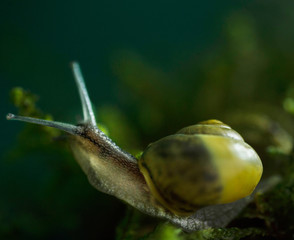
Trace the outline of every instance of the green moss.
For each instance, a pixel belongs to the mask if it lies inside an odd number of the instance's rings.
[[[283,106],[285,110],[286,111],[292,114],[294,114],[294,99],[289,97],[285,99],[283,103]]]
[[[143,151],[141,151],[136,154],[135,155],[136,158],[139,159],[140,159],[143,153]]]
[[[27,91],[20,87],[14,87],[10,92],[10,98],[12,102],[18,110],[18,114],[21,115],[28,117],[34,117],[52,121],[54,120],[52,115],[50,114],[44,113],[39,109],[37,108],[36,103],[38,100],[38,96],[28,91]],[[53,128],[49,128],[45,126],[39,126],[30,124],[26,124],[27,128],[25,129],[24,128],[23,137],[25,138],[30,135],[35,135],[30,133],[25,130],[29,129],[30,132],[33,129],[37,129],[42,131],[45,132],[42,136],[41,141],[43,140],[48,141],[48,139],[53,138],[60,136],[61,132],[57,129]]]
[[[99,123],[97,123],[98,128],[106,135],[109,136],[109,131],[107,127],[106,126],[106,125]]]
[[[267,232],[271,235],[280,238],[290,239],[294,233],[294,165],[288,167],[288,173],[279,184],[270,191],[263,194],[258,194],[255,201],[256,205],[256,216],[264,221],[267,228]],[[293,165],[293,157],[291,157],[290,161]]]
[[[36,102],[38,99],[38,97],[28,91],[27,91],[20,87],[16,87],[12,89],[10,93],[10,98],[13,104],[18,108],[19,112],[19,114],[27,116],[38,116],[40,112],[36,107]]]
[[[166,223],[165,224],[161,224],[156,228],[154,232],[143,238],[145,240],[184,240],[185,238],[181,236],[181,229],[178,228],[170,224]]]
[[[191,233],[185,233],[180,229],[170,224],[166,223],[165,224],[161,224],[156,228],[154,232],[141,239],[148,240],[205,240],[216,240],[214,239],[223,240],[232,240],[232,239],[236,240],[243,239],[246,237],[251,237],[264,236],[265,234],[264,229],[252,228],[245,228],[245,229],[233,227],[231,228],[211,228],[198,231]]]
[[[233,240],[244,239],[245,237],[249,237],[262,236],[266,233],[261,229],[255,228],[244,228],[246,229],[238,228],[209,228],[211,229],[207,229],[196,232],[185,236],[184,240],[191,240],[195,239],[200,240],[216,240],[214,239],[223,240]]]

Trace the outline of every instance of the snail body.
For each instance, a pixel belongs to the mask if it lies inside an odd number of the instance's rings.
[[[260,180],[262,172],[262,164],[257,154],[243,139],[238,133],[225,124],[217,120],[210,120],[191,126],[182,129],[175,134],[163,138],[149,145],[138,160],[121,149],[97,127],[95,117],[78,63],[73,63],[72,67],[82,102],[84,121],[76,126],[70,124],[8,114],[7,119],[24,121],[43,125],[60,129],[68,133],[68,140],[75,158],[87,176],[90,182],[96,189],[116,197],[145,213],[157,217],[164,218],[188,231],[192,231],[212,226],[221,227],[226,225],[248,203],[251,194]]]

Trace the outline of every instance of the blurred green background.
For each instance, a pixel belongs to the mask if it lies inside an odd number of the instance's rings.
[[[69,65],[69,61],[76,60],[80,62],[92,101],[97,109],[97,121],[107,127],[111,137],[121,146],[134,154],[143,149],[149,143],[174,132],[185,126],[210,118],[217,118],[233,125],[241,119],[260,113],[278,123],[288,132],[287,141],[293,136],[293,114],[294,82],[294,27],[294,2],[290,0],[279,2],[271,0],[251,1],[147,1],[22,1],[16,0],[0,2],[0,76],[1,86],[0,103],[1,107],[0,182],[0,239],[97,239],[101,234],[114,239],[116,226],[124,217],[125,205],[114,198],[98,192],[89,185],[85,176],[74,161],[65,144],[45,137],[47,131],[16,122],[6,122],[5,113],[18,111],[8,99],[11,88],[19,86],[37,95],[39,100],[37,106],[45,113],[49,113],[58,121],[75,123],[81,115],[81,106]]]

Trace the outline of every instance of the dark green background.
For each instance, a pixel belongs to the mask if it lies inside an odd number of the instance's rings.
[[[12,107],[8,105],[8,91],[15,86],[21,86],[41,96],[40,106],[47,111],[62,119],[72,111],[77,111],[79,107],[78,97],[69,68],[69,61],[78,60],[81,65],[90,90],[92,101],[98,105],[105,102],[112,102],[119,105],[114,90],[116,79],[111,71],[110,56],[120,49],[131,49],[141,54],[150,61],[161,68],[172,69],[178,66],[181,61],[219,43],[222,36],[223,25],[227,14],[242,7],[234,1],[222,2],[214,1],[203,3],[188,1],[181,3],[177,1],[160,1],[140,3],[136,1],[28,1],[3,1],[1,5],[1,60],[1,110],[3,116],[9,111],[13,111]],[[1,123],[10,126],[5,128],[4,136],[16,134],[21,127],[20,123],[12,125],[1,118]],[[5,149],[14,139],[9,137],[0,148]]]
[[[128,63],[129,52],[137,54],[149,64],[171,76],[165,84],[181,90],[181,96],[169,95],[171,101],[182,96],[196,94],[218,67],[224,61],[230,76],[239,70],[235,65],[255,67],[262,72],[255,81],[250,81],[250,76],[241,81],[232,80],[225,96],[227,100],[219,109],[213,103],[197,101],[196,106],[202,114],[190,114],[187,118],[181,115],[186,108],[176,107],[171,111],[170,118],[175,118],[174,125],[149,135],[137,126],[138,135],[142,135],[144,144],[155,137],[161,137],[173,130],[206,118],[221,116],[223,109],[248,103],[265,103],[280,106],[293,79],[294,53],[294,13],[294,2],[289,0],[281,2],[265,0],[261,1],[77,1],[18,1],[0,1],[0,70],[1,92],[0,97],[1,155],[0,184],[1,188],[0,207],[0,235],[18,239],[28,237],[33,238],[68,239],[85,237],[94,239],[102,233],[113,237],[116,224],[122,218],[124,209],[121,203],[90,188],[82,192],[75,192],[75,185],[71,186],[70,194],[63,196],[60,208],[72,202],[72,198],[83,199],[83,194],[91,197],[91,204],[101,197],[94,206],[78,206],[84,202],[79,200],[64,212],[70,215],[62,226],[56,219],[63,213],[60,209],[51,221],[37,209],[25,211],[27,205],[44,203],[45,209],[49,193],[39,194],[40,199],[35,199],[34,189],[42,189],[42,183],[36,183],[45,174],[49,175],[56,171],[40,159],[37,154],[29,157],[38,159],[27,165],[24,160],[12,165],[4,161],[4,154],[12,150],[18,134],[23,129],[24,123],[9,122],[5,120],[6,113],[17,111],[9,101],[9,92],[12,87],[20,86],[41,96],[38,105],[44,112],[51,113],[57,121],[73,122],[81,112],[79,99],[69,66],[69,61],[76,60],[80,62],[92,101],[98,108],[106,104],[111,104],[122,110],[131,122],[136,122],[136,111],[132,111],[132,90],[115,69],[120,68],[125,58]],[[238,58],[237,55],[247,56],[247,51],[261,61],[253,62],[254,58]],[[226,88],[220,80],[215,86],[210,80],[211,87]],[[249,95],[244,89],[254,86],[255,90]],[[84,218],[75,216],[74,210],[85,214]],[[167,94],[165,88],[159,88],[163,95]],[[85,185],[87,179],[77,170],[83,180]],[[156,82],[149,81],[156,90]],[[211,92],[212,98],[216,90]],[[214,78],[218,78],[217,71]],[[189,105],[187,97],[187,109]],[[45,231],[43,225],[47,225]]]

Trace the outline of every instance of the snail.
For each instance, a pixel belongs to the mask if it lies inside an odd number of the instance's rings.
[[[98,190],[116,197],[143,212],[152,216],[165,219],[187,231],[193,231],[209,227],[222,227],[230,222],[252,198],[252,194],[261,177],[263,169],[261,161],[257,154],[243,139],[238,133],[222,122],[217,120],[208,120],[182,129],[175,134],[163,138],[149,145],[138,160],[118,146],[97,127],[96,120],[80,68],[78,63],[74,62],[71,65],[82,103],[83,115],[83,122],[76,125],[8,114],[7,120],[16,120],[43,125],[59,129],[68,133],[68,141],[76,160],[87,176],[90,183]]]

